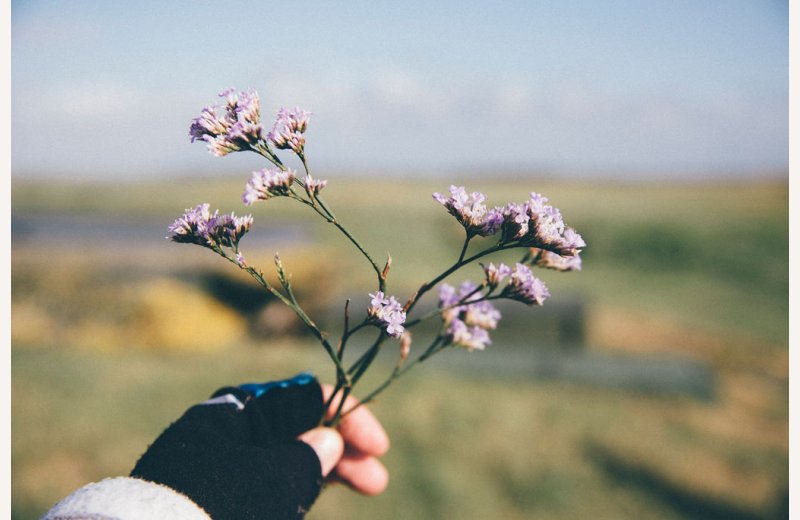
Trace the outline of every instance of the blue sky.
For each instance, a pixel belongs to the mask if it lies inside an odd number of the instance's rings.
[[[316,170],[412,174],[459,171],[498,172],[513,168],[581,176],[616,174],[624,176],[662,176],[667,173],[721,176],[785,175],[788,170],[788,8],[785,1],[646,1],[472,2],[464,1],[346,2],[66,1],[12,1],[12,172],[15,176],[146,177],[248,168],[256,163],[249,157],[214,158],[188,140],[188,122],[225,87],[254,88],[261,94],[264,117],[269,121],[280,106],[300,106],[313,112],[307,151]]]

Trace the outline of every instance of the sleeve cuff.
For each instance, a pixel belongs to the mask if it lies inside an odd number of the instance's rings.
[[[116,477],[89,484],[75,491],[55,505],[41,520],[64,520],[94,518],[100,519],[137,520],[211,520],[210,516],[189,498],[168,487],[140,479],[127,477]]]

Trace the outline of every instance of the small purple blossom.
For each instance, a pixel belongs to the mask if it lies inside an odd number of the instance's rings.
[[[508,266],[502,263],[496,266],[492,263],[489,263],[488,266],[484,265],[483,267],[486,277],[486,282],[489,287],[493,289],[499,286],[502,281],[511,274],[512,269]]]
[[[245,258],[242,253],[237,251],[236,254],[236,261],[238,266],[239,264],[239,267],[244,269],[248,267],[248,265]]]
[[[459,298],[454,287],[446,283],[442,283],[439,288],[439,307],[442,308],[454,306],[459,302]]]
[[[531,248],[531,263],[539,267],[562,271],[580,271],[582,266],[581,256],[578,254],[571,256],[562,256],[547,250]]]
[[[486,346],[492,344],[488,333],[485,329],[478,326],[470,326],[460,319],[454,319],[448,326],[446,333],[446,341],[450,344],[466,348],[469,351],[480,350],[484,350]]]
[[[371,301],[368,310],[368,315],[379,323],[391,337],[399,338],[405,330],[403,326],[406,319],[406,313],[397,299],[393,296],[386,298],[382,290],[375,293],[370,293]]]
[[[457,290],[448,284],[441,284],[439,291],[439,305],[443,321],[447,325],[446,340],[453,344],[466,347],[470,350],[483,350],[485,346],[490,343],[489,336],[487,331],[495,329],[501,317],[500,313],[489,301],[481,300],[482,296],[475,290],[481,287],[470,281],[465,281]]]
[[[231,247],[236,247],[242,236],[248,232],[254,219],[249,215],[238,217],[234,213],[219,215],[215,212],[209,222],[208,229],[208,236],[210,240],[222,246]]]
[[[191,243],[201,245],[206,247],[221,246],[236,248],[240,239],[250,230],[253,220],[251,215],[238,217],[233,214],[218,215],[218,211],[210,212],[208,203],[203,203],[192,208],[186,209],[184,214],[168,227],[170,234],[165,238],[180,243]]]
[[[465,309],[462,313],[464,322],[468,325],[475,326],[488,330],[492,330],[496,329],[498,322],[502,316],[500,312],[487,300],[482,301],[466,305]]]
[[[495,207],[487,211],[479,230],[477,234],[481,236],[491,236],[496,234],[501,228],[505,220],[504,209],[499,207]]]
[[[454,287],[446,283],[442,283],[439,288],[439,307],[443,309],[448,307],[452,307],[462,303],[468,303],[482,297],[477,290],[480,286],[470,281],[463,281],[457,293]]]
[[[208,227],[212,216],[209,210],[210,205],[207,203],[197,205],[193,208],[187,208],[182,216],[175,220],[174,223],[168,226],[168,230],[170,234],[166,238],[175,242],[182,243],[191,243],[208,246]]]
[[[498,207],[489,211],[483,203],[486,198],[483,193],[475,192],[468,194],[464,188],[451,185],[449,189],[451,196],[446,198],[438,192],[433,194],[433,198],[447,209],[465,228],[470,235],[491,236],[499,230],[503,222],[502,210]]]
[[[500,295],[523,302],[529,305],[537,304],[542,305],[545,300],[551,296],[544,282],[534,276],[530,268],[523,264],[517,263],[510,275],[508,284]]]
[[[509,203],[503,210],[504,220],[502,237],[504,242],[510,242],[516,240],[520,240],[528,234],[530,217],[528,214],[528,204],[523,204]]]
[[[258,95],[255,91],[249,90],[237,92],[232,87],[221,92],[218,96],[225,99],[225,106],[215,105],[205,107],[201,112],[200,116],[192,120],[189,132],[192,142],[199,140],[206,142],[211,153],[217,156],[223,156],[229,153],[250,148],[262,140],[263,128],[260,119],[260,103]]]
[[[285,108],[281,108],[278,113],[274,125],[266,137],[279,149],[290,149],[299,155],[302,155],[304,149],[305,141],[304,133],[307,128],[311,113],[299,108],[295,108],[291,110]]]
[[[251,173],[251,177],[246,186],[242,198],[244,204],[250,205],[259,200],[267,200],[274,196],[285,196],[288,194],[295,177],[295,172],[290,169],[283,170],[276,168],[267,169],[265,168]]]
[[[564,231],[561,238],[557,243],[558,253],[562,255],[577,256],[582,248],[586,247],[586,243],[580,234],[576,232],[573,228],[567,227]]]
[[[327,180],[315,179],[308,173],[304,179],[304,186],[307,193],[312,199],[327,185]]]

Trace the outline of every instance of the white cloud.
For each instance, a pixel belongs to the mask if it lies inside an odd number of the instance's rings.
[[[80,84],[70,86],[62,90],[57,90],[48,102],[49,109],[66,116],[87,118],[110,117],[117,118],[134,115],[144,96],[136,90],[124,85],[116,84]]]
[[[376,100],[381,106],[392,109],[408,110],[420,116],[433,116],[440,117],[448,113],[462,101],[459,88],[449,83],[443,84],[435,81],[429,76],[423,75],[409,69],[394,67],[390,67],[378,71],[372,76],[370,84]]]

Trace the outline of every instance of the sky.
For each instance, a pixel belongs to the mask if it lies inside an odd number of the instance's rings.
[[[188,124],[224,87],[253,88],[259,92],[267,128],[280,106],[298,106],[313,111],[306,149],[314,170],[403,175],[431,175],[454,172],[487,175],[524,170],[571,177],[611,176],[660,178],[666,175],[694,175],[714,178],[788,176],[789,88],[787,2],[763,0],[713,2],[672,0],[590,1],[402,1],[209,2],[204,0],[64,1],[12,1],[11,68],[12,176],[31,177],[136,179],[261,167],[252,154],[235,154],[222,159],[210,156],[201,143],[189,144]]]

